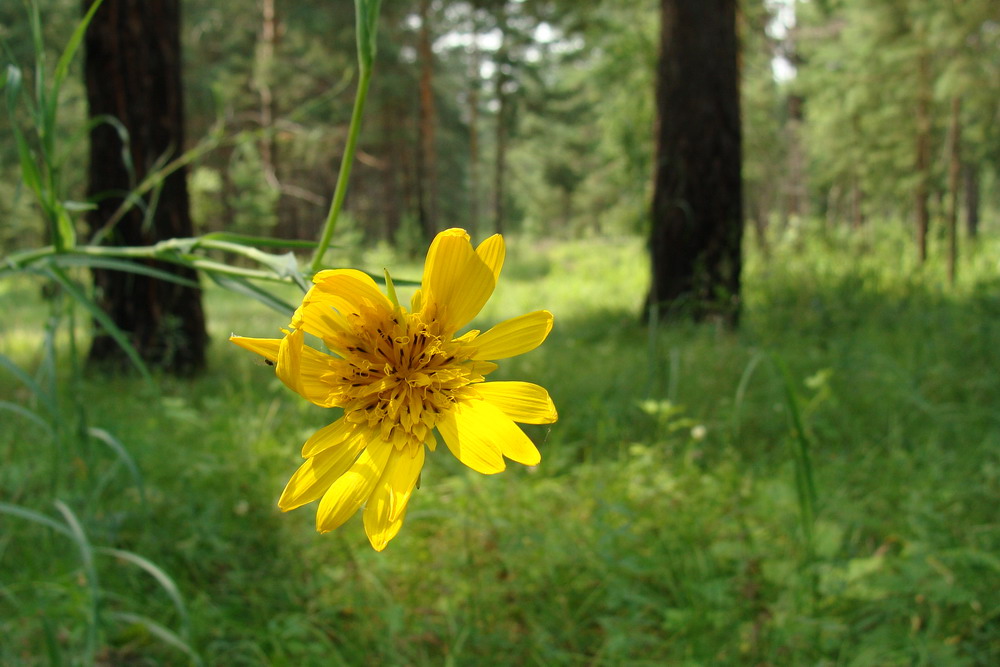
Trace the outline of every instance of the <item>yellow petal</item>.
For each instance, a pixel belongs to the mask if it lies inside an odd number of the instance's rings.
[[[539,346],[545,339],[551,330],[554,317],[549,311],[541,310],[507,320],[495,326],[474,340],[471,344],[477,349],[472,358],[479,360],[494,360],[507,358],[528,352]]]
[[[344,330],[346,326],[344,317],[351,313],[358,313],[365,306],[386,309],[391,309],[392,305],[371,277],[363,272],[351,269],[323,270],[313,277],[314,285],[307,293],[302,303],[293,315],[291,326],[301,328],[318,337],[325,338]]]
[[[330,371],[331,357],[304,344],[303,330],[297,328],[280,341],[276,363],[276,374],[288,387],[313,403],[325,407],[336,406],[339,396],[333,386],[322,378]]]
[[[513,381],[509,382],[487,382],[474,385],[476,390],[484,400],[496,407],[515,422],[535,424],[554,423],[558,417],[556,409],[547,391],[543,388],[532,383]]]
[[[514,422],[497,407],[481,399],[463,402],[456,416],[459,431],[474,437],[492,441],[507,458],[526,465],[537,465],[540,461],[540,455],[534,444]]]
[[[408,449],[394,450],[380,479],[369,499],[363,514],[363,519],[366,533],[374,549],[381,552],[398,531],[402,524],[401,519],[420,473],[424,462],[424,447],[420,446],[415,449],[416,455],[411,455]]]
[[[394,449],[392,445],[376,437],[367,444],[349,470],[338,478],[323,496],[317,511],[316,521],[317,531],[327,532],[338,527],[348,520],[368,499],[386,466],[390,454]]]
[[[278,354],[278,349],[282,339],[271,339],[251,338],[232,335],[229,339],[231,342],[243,348],[259,354],[272,362],[276,362]]]
[[[479,245],[476,250],[477,254],[490,269],[493,273],[494,281],[498,281],[505,257],[505,245],[502,236],[498,234],[494,234]]]
[[[489,265],[473,250],[467,233],[460,229],[450,229],[438,234],[432,242],[426,258],[422,286],[422,302],[425,308],[430,304],[437,308],[436,316],[442,324],[445,334],[452,333],[466,324],[475,317],[492,294],[496,283],[493,266]],[[484,252],[495,262],[496,250],[492,244]]]
[[[328,448],[303,463],[288,482],[278,502],[279,507],[284,511],[288,511],[318,499],[350,468],[367,441],[365,437],[358,434],[337,446]]]
[[[484,401],[460,401],[438,421],[437,427],[452,454],[467,466],[483,474],[493,474],[505,470],[499,439],[493,429],[498,419],[488,419],[483,422],[477,421],[481,415],[476,406],[487,405]],[[494,412],[516,430],[516,426],[497,409],[493,408]]]
[[[350,439],[356,433],[357,425],[349,422],[343,417],[316,432],[304,443],[301,454],[305,458],[310,458],[331,447],[342,443]]]

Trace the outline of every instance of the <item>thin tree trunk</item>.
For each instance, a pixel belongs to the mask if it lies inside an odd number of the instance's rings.
[[[175,157],[184,149],[179,0],[106,0],[94,17],[85,39],[85,74],[90,118],[106,115],[116,117],[129,132],[128,150],[132,171],[122,161],[123,144],[117,132],[106,123],[97,124],[91,132],[88,194],[97,207],[88,213],[88,222],[93,231],[102,228],[134,184],[149,176],[164,157]],[[207,337],[199,289],[132,273],[94,269],[93,274],[97,300],[148,363],[171,372],[190,373],[204,368]],[[167,238],[193,235],[185,171],[181,168],[164,177],[157,201],[146,200],[147,210],[136,207],[113,228],[111,242],[123,245],[148,245]],[[111,336],[99,332],[93,339],[88,361],[103,366],[128,367],[127,359]],[[149,265],[195,282],[199,276],[191,270],[150,261]],[[83,0],[82,6],[86,11],[92,0]]]
[[[974,239],[978,237],[980,218],[980,213],[979,202],[980,198],[979,191],[979,177],[978,166],[971,163],[966,163],[964,169],[964,176],[963,174],[966,209],[966,228],[969,239]]]
[[[786,222],[791,219],[802,219],[806,214],[806,208],[807,200],[804,163],[805,159],[801,136],[804,123],[803,108],[803,99],[801,95],[791,94],[787,100],[787,106],[788,118],[785,125],[786,136],[788,143],[788,154],[787,161],[788,173],[786,197]]]
[[[274,0],[261,0],[262,19],[261,30],[257,46],[255,82],[260,98],[260,125],[262,134],[259,148],[263,170],[268,184],[275,188],[279,187],[276,168],[276,153],[274,132],[275,102],[271,87],[277,29]]]
[[[436,209],[436,162],[435,139],[435,110],[433,90],[433,55],[430,22],[430,0],[420,0],[419,11],[421,24],[418,36],[418,56],[420,63],[419,89],[420,93],[419,134],[418,200],[420,224],[428,240],[437,232]]]
[[[961,165],[961,147],[960,100],[956,95],[951,101],[951,108],[949,134],[948,203],[947,205],[948,255],[947,270],[949,283],[954,284],[957,270],[957,227]]]
[[[918,66],[918,92],[916,110],[916,151],[915,170],[918,178],[915,193],[916,239],[919,264],[923,265],[927,258],[927,239],[929,224],[929,209],[928,204],[930,181],[931,139],[931,116],[930,61],[927,52],[922,52],[919,57]]]
[[[496,88],[499,102],[496,122],[494,178],[494,232],[503,234],[505,230],[505,208],[504,201],[506,196],[505,189],[506,155],[508,134],[506,124],[507,109],[508,103],[506,94],[502,92],[502,82],[503,77],[498,74]]]
[[[481,56],[476,39],[478,35],[478,26],[474,24],[472,35],[472,50],[470,62],[468,99],[469,117],[469,221],[470,229],[480,231],[479,208],[479,194],[480,190],[479,175],[479,138],[478,134],[479,120],[479,91],[481,83]]]
[[[743,227],[741,165],[741,135],[738,80],[737,0],[661,0],[661,49],[657,77],[658,124],[651,236],[652,283],[647,299],[646,315],[663,318],[684,314],[699,320],[715,319],[730,327],[737,324],[740,307],[741,244]]]
[[[509,77],[508,69],[510,65],[507,47],[507,19],[504,8],[501,4],[497,18],[497,25],[500,35],[500,42],[496,54],[496,69],[494,79],[494,95],[497,105],[495,137],[494,188],[493,213],[495,233],[503,233],[505,229],[506,167],[506,156],[508,139],[509,103],[507,88]]]
[[[862,227],[865,219],[863,209],[864,193],[860,183],[860,179],[856,174],[852,182],[851,195],[851,214],[852,228],[856,230]]]

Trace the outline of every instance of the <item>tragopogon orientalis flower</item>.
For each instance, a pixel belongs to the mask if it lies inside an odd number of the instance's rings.
[[[364,528],[373,547],[380,552],[399,531],[428,450],[435,451],[438,432],[448,448],[464,465],[487,475],[505,470],[504,457],[528,466],[540,462],[539,450],[514,422],[534,424],[555,422],[558,414],[545,388],[526,382],[484,382],[487,375],[497,368],[495,361],[528,352],[542,343],[552,328],[552,313],[542,310],[508,320],[483,333],[475,330],[455,335],[474,318],[493,293],[506,254],[503,239],[496,234],[474,249],[466,231],[454,228],[437,234],[428,251],[421,286],[413,296],[409,310],[400,306],[387,273],[387,297],[366,273],[349,269],[320,271],[281,339],[258,339],[234,336],[229,340],[274,362],[277,376],[289,387],[318,406],[342,408],[344,415],[309,438],[301,451],[306,460],[289,481],[278,503],[286,512],[320,498],[315,524],[320,532],[335,530],[363,506]],[[305,333],[321,339],[329,353],[305,345]]]

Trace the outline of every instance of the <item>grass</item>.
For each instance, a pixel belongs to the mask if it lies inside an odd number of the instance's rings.
[[[678,325],[648,331],[636,323],[646,281],[642,241],[631,238],[513,245],[500,287],[477,326],[542,306],[556,313],[556,328],[542,349],[504,364],[497,376],[531,380],[549,388],[561,413],[558,424],[528,428],[543,452],[542,466],[486,477],[467,471],[442,450],[431,456],[401,535],[380,555],[368,548],[358,517],[330,535],[315,534],[312,506],[281,515],[274,503],[298,463],[300,442],[331,417],[285,390],[269,368],[224,341],[227,334],[274,335],[282,318],[213,288],[205,292],[212,336],[211,370],[196,380],[161,378],[154,387],[132,378],[85,378],[75,392],[86,407],[87,425],[104,428],[123,445],[124,455],[99,441],[45,428],[10,412],[0,413],[0,499],[66,526],[56,499],[79,520],[80,532],[70,536],[29,517],[0,513],[0,664],[95,661],[110,664],[184,664],[186,647],[206,664],[451,664],[637,665],[648,664],[994,665],[1000,658],[1000,347],[1000,292],[996,270],[1000,238],[979,241],[954,288],[939,283],[939,266],[915,272],[904,240],[883,227],[851,236],[808,230],[777,241],[769,261],[749,247],[744,326],[735,335],[706,326]],[[35,285],[9,281],[0,287],[0,306],[6,314],[0,350],[25,368],[45,370],[40,348],[46,315]],[[366,267],[402,278],[418,276],[418,265],[398,265],[384,249],[367,254]],[[795,485],[807,451],[818,500],[812,520]],[[0,399],[44,411],[9,373],[0,374]],[[165,579],[101,549],[114,548],[149,559]],[[75,423],[73,398],[64,390],[58,404],[67,424]],[[66,341],[59,339],[60,369],[65,367]],[[82,547],[93,549],[89,574]]]

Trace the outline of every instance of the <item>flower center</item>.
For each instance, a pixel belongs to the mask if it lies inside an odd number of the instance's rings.
[[[329,346],[344,358],[335,360],[327,378],[341,395],[340,404],[349,423],[365,424],[399,449],[427,444],[432,448],[436,445],[431,431],[442,415],[457,401],[468,384],[483,380],[460,342],[441,338],[436,322],[424,323],[419,313],[389,312],[379,309],[364,309],[347,317],[353,331]]]

